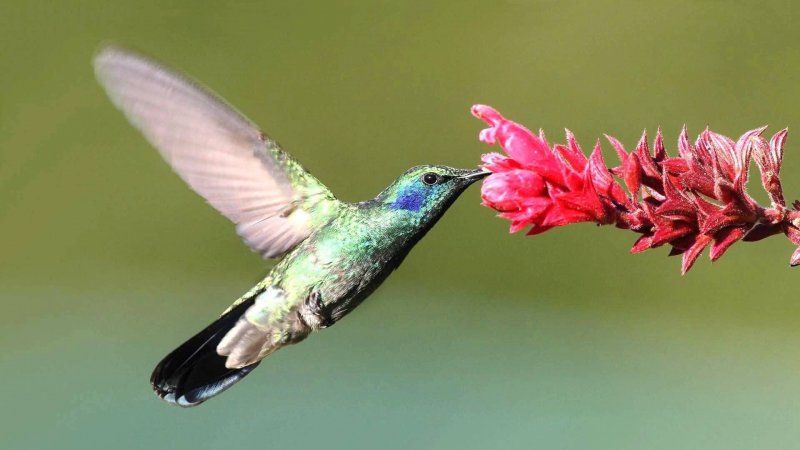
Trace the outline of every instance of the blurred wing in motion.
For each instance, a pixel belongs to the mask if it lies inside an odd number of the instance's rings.
[[[251,249],[266,258],[279,256],[290,250],[311,233],[312,222],[316,222],[315,207],[321,203],[335,200],[329,191],[250,121],[220,98],[189,79],[149,59],[127,50],[115,47],[106,47],[97,54],[94,61],[96,76],[114,103],[159,151],[175,172],[209,203],[235,224],[238,233]],[[330,208],[320,208],[316,215],[324,215]]]

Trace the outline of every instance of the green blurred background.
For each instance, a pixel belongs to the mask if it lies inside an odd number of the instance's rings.
[[[634,234],[585,224],[555,230],[534,238],[507,235],[507,224],[479,205],[479,188],[472,187],[381,289],[342,323],[272,357],[242,384],[201,407],[187,410],[171,407],[153,396],[147,378],[158,359],[205,325],[264,274],[269,266],[241,244],[231,225],[190,191],[112,106],[94,80],[90,64],[92,53],[106,40],[133,46],[191,74],[227,98],[277,139],[345,201],[372,197],[407,167],[425,162],[471,167],[488,148],[476,140],[483,124],[469,115],[470,104],[484,102],[534,129],[543,127],[552,141],[563,141],[562,128],[572,128],[586,148],[605,131],[632,146],[644,128],[663,126],[672,152],[682,123],[696,133],[706,126],[734,137],[761,124],[800,126],[798,7],[789,2],[561,2],[557,1],[339,2],[270,2],[246,3],[134,1],[6,2],[0,6],[0,448],[297,448],[788,449],[800,446],[800,274],[786,266],[793,247],[783,238],[735,246],[713,267],[705,258],[685,277],[664,249],[630,256]],[[800,157],[796,137],[789,137],[784,168],[787,197],[800,197]],[[764,200],[757,182],[750,189]]]

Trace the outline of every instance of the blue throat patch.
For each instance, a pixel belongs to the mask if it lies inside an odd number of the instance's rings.
[[[399,192],[394,202],[388,206],[392,209],[402,209],[414,212],[418,212],[421,208],[425,199],[425,192],[417,187],[407,187]]]

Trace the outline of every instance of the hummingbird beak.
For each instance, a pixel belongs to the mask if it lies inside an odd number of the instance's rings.
[[[474,182],[484,178],[492,173],[491,172],[482,168],[470,171],[469,171],[459,177],[466,180],[470,182]]]

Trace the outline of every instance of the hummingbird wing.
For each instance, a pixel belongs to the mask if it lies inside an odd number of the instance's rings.
[[[185,182],[215,208],[236,225],[237,232],[251,249],[266,258],[279,256],[289,251],[310,234],[313,224],[323,220],[329,208],[314,208],[321,203],[335,199],[329,190],[249,120],[220,98],[193,81],[149,59],[127,50],[115,47],[106,47],[97,54],[94,61],[96,76],[113,102],[144,135]]]

